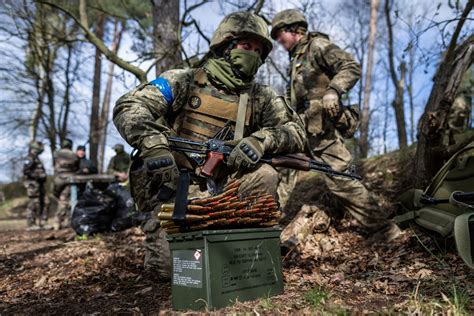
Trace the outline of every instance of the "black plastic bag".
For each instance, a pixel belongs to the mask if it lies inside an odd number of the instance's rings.
[[[115,203],[114,198],[109,195],[95,189],[87,188],[80,197],[77,204],[74,209],[71,222],[73,228],[78,235],[91,235],[97,233],[109,231],[115,214],[114,208],[116,203]]]
[[[116,183],[112,183],[107,189],[108,193],[114,196],[115,202],[115,216],[111,224],[111,231],[115,232],[125,230],[132,227],[140,225],[143,221],[149,218],[149,214],[138,212],[135,208],[135,204],[130,192],[124,187]]]

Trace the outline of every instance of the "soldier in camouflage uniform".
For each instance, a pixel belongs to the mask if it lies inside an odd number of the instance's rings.
[[[293,9],[288,9],[277,14],[272,21],[271,36],[289,52],[290,60],[289,70],[290,82],[287,95],[292,108],[296,110],[305,123],[310,148],[316,156],[332,166],[337,171],[346,171],[352,162],[352,157],[344,142],[341,123],[352,122],[340,108],[340,97],[351,89],[360,78],[360,66],[352,57],[330,41],[327,35],[320,33],[308,33],[307,29],[308,23],[300,11]],[[346,209],[364,226],[378,228],[385,226],[397,230],[392,223],[386,221],[386,216],[366,188],[358,181],[324,175],[325,181],[330,191],[342,201]]]
[[[262,191],[276,196],[278,173],[270,165],[258,163],[263,153],[289,153],[303,151],[305,138],[303,127],[295,122],[296,117],[286,104],[284,98],[278,97],[271,88],[254,83],[254,76],[272,48],[267,26],[263,19],[249,12],[238,12],[226,16],[213,35],[208,55],[200,68],[180,70],[169,70],[153,81],[139,86],[119,99],[114,109],[114,123],[121,134],[131,146],[139,150],[139,154],[134,156],[130,171],[130,181],[132,193],[140,211],[158,212],[160,205],[173,197],[179,168],[187,168],[195,171],[194,181],[200,184],[221,187],[230,179],[241,179],[240,194],[246,194],[257,191]],[[204,141],[214,136],[225,127],[231,127],[235,146],[227,160],[227,164],[221,166],[211,181],[199,176],[199,170],[195,161],[188,156],[170,152],[167,136],[175,135],[192,140]],[[164,231],[158,227],[157,219],[151,219],[144,225],[146,253],[145,267],[156,269],[163,278],[170,278],[169,250]]]
[[[54,183],[54,194],[58,201],[58,207],[56,215],[57,222],[55,228],[56,229],[60,229],[66,227],[68,222],[70,210],[70,186],[67,179],[79,171],[79,160],[75,153],[72,150],[73,142],[69,139],[65,139],[62,143],[62,147],[54,155],[54,170],[55,174]]]
[[[128,180],[128,172],[130,164],[130,157],[128,153],[124,151],[124,146],[121,144],[117,144],[112,148],[115,150],[116,154],[110,161],[107,169],[107,173],[115,176],[118,181],[122,182]]]
[[[29,151],[27,159],[25,161],[23,168],[23,179],[29,200],[27,208],[27,224],[29,228],[33,228],[37,224],[39,228],[45,227],[47,223],[48,217],[49,201],[45,192],[45,184],[47,176],[43,163],[39,158],[39,155],[43,152],[44,148],[42,142],[33,141],[29,146]]]

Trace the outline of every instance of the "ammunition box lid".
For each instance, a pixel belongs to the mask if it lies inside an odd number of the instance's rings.
[[[280,234],[282,230],[278,225],[277,227],[263,228],[255,228],[233,229],[211,230],[207,230],[190,232],[173,234],[167,236],[167,240],[172,244],[173,243],[189,241],[196,240],[205,239],[211,242],[218,241],[243,240],[252,239],[279,238]]]

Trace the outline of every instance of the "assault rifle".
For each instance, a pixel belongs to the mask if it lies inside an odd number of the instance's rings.
[[[201,166],[201,173],[207,177],[212,177],[217,167],[227,159],[233,148],[228,142],[218,139],[211,139],[205,142],[193,141],[177,137],[169,136],[168,140],[170,143],[169,149],[173,151],[187,153]],[[305,171],[313,170],[319,172],[332,176],[348,178],[355,180],[362,180],[361,176],[356,174],[354,166],[351,167],[349,172],[342,172],[334,170],[329,164],[311,159],[303,154],[289,154],[285,155],[264,155],[259,161],[267,163],[275,167],[280,167]]]

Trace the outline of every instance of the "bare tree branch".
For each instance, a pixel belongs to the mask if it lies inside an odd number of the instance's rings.
[[[146,82],[146,73],[141,69],[129,63],[121,58],[110,50],[108,48],[105,43],[95,36],[95,34],[90,31],[88,25],[83,22],[87,22],[87,18],[85,0],[80,0],[80,19],[75,16],[72,12],[65,8],[57,4],[53,3],[43,0],[35,0],[35,2],[53,7],[63,12],[73,19],[79,26],[84,32],[87,39],[98,49],[107,57],[107,59],[113,62],[120,67],[136,76],[137,79],[141,82]]]

